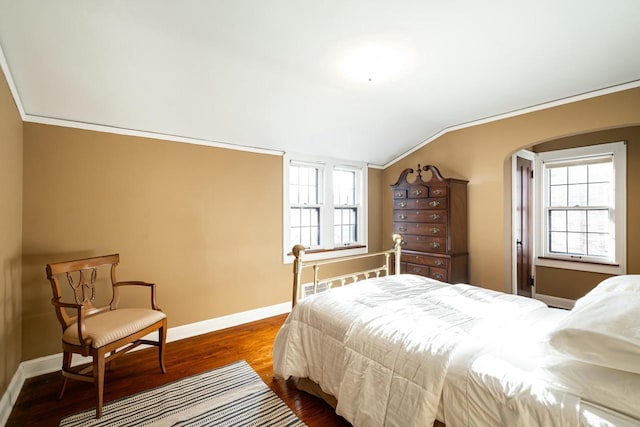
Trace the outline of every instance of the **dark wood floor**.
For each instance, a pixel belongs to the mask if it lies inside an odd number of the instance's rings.
[[[167,373],[162,375],[158,366],[156,349],[144,349],[125,356],[118,360],[114,370],[107,372],[105,383],[105,402],[167,383],[191,375],[206,371],[242,359],[246,360],[261,377],[266,384],[309,426],[350,426],[348,422],[336,415],[333,409],[322,400],[296,389],[291,383],[273,377],[272,350],[275,337],[286,316],[282,315],[244,325],[169,343],[165,351]],[[93,388],[91,384],[70,380],[63,400],[56,400],[62,384],[62,375],[58,372],[26,380],[6,426],[58,426],[60,419],[67,415],[95,406]]]

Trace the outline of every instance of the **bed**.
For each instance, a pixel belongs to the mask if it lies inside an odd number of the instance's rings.
[[[452,285],[420,276],[405,274],[390,275],[389,256],[397,263],[400,258],[400,244],[393,251],[382,252],[386,262],[379,268],[362,272],[364,280],[346,274],[334,279],[319,279],[316,265],[310,289],[312,295],[298,301],[305,288],[300,282],[304,251],[298,247],[294,270],[294,308],[276,337],[273,356],[275,377],[301,381],[310,390],[334,405],[337,413],[356,426],[430,426],[437,420],[449,426],[639,426],[640,419],[640,276],[619,276],[606,280],[579,301],[572,311],[550,308],[540,301],[461,284]],[[314,294],[322,286],[331,290]],[[345,284],[348,276],[355,283]]]

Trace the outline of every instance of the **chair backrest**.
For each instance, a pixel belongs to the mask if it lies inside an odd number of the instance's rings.
[[[76,321],[76,316],[69,316],[62,303],[64,303],[61,286],[58,280],[58,275],[65,275],[68,283],[72,290],[76,305],[80,305],[84,306],[85,314],[90,315],[111,309],[110,305],[99,307],[94,306],[94,302],[96,295],[96,291],[95,287],[96,283],[98,267],[110,265],[111,284],[116,283],[115,269],[119,262],[119,254],[113,254],[104,256],[47,264],[46,268],[47,278],[50,282],[53,296],[52,300],[56,313],[57,317],[61,324],[63,331]],[[73,308],[70,304],[69,308]]]

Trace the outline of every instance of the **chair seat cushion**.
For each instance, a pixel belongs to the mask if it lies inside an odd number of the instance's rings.
[[[99,348],[135,333],[165,318],[165,314],[157,310],[136,308],[125,308],[104,312],[85,318],[85,331],[84,336],[91,339],[91,346],[94,348]],[[78,325],[74,323],[63,332],[63,341],[70,344],[77,345],[81,345],[78,335]]]

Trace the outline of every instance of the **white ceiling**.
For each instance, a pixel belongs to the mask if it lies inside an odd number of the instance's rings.
[[[111,0],[0,0],[0,43],[25,116],[44,117],[251,147],[316,154],[386,164],[446,128],[556,100],[640,80],[640,0],[452,0],[448,1],[328,0]],[[373,46],[393,51],[400,61],[373,65],[362,79],[355,81],[343,67],[352,51]],[[390,65],[390,75],[379,76]]]

